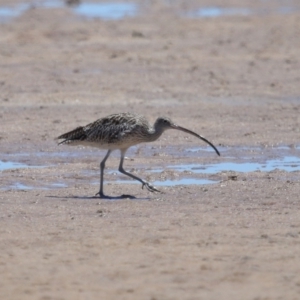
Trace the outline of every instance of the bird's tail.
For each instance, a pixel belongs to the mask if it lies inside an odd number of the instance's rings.
[[[57,145],[63,144],[67,144],[71,143],[75,141],[80,141],[85,139],[86,137],[86,132],[84,131],[84,127],[77,127],[77,128],[71,131],[61,135],[55,139],[59,140],[62,139],[64,140],[58,143],[60,144]]]

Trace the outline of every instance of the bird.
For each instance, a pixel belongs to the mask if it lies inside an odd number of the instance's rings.
[[[113,150],[120,150],[120,161],[118,171],[142,183],[142,188],[146,187],[149,192],[160,192],[157,188],[145,180],[124,170],[123,165],[126,151],[132,146],[142,143],[155,141],[161,136],[163,132],[169,129],[175,129],[192,135],[202,140],[211,146],[220,157],[220,153],[212,143],[202,136],[190,130],[180,126],[175,123],[168,117],[158,117],[152,127],[145,117],[141,115],[127,112],[128,113],[123,113],[113,114],[99,119],[85,126],[81,126],[74,129],[57,137],[58,140],[61,140],[58,145],[63,145],[61,144],[76,146],[76,145],[89,146],[107,150],[107,152],[100,164],[100,187],[99,192],[94,196],[98,196],[101,198],[111,198],[104,194],[103,187],[105,163]]]

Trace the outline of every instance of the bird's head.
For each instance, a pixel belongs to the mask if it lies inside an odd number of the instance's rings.
[[[210,142],[202,136],[190,130],[180,126],[176,124],[170,119],[166,117],[158,117],[154,125],[155,132],[159,135],[161,135],[163,132],[164,131],[168,129],[175,129],[192,135],[202,140],[211,146],[216,152],[220,157],[220,154],[216,147]]]
[[[172,129],[176,129],[177,125],[169,118],[165,117],[158,117],[154,125],[154,127],[158,130],[165,131],[163,130]]]

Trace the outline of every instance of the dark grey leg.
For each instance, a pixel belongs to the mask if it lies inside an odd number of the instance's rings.
[[[124,174],[136,180],[137,180],[142,183],[142,189],[145,185],[147,189],[152,192],[160,192],[160,191],[156,189],[156,188],[146,181],[130,173],[125,171],[123,167],[124,158],[125,154],[126,151],[121,151],[121,157],[119,167],[119,171]]]
[[[102,198],[108,198],[104,195],[103,191],[103,187],[104,173],[105,163],[109,156],[111,152],[111,150],[108,150],[108,151],[103,160],[101,161],[100,166],[100,188],[99,192],[95,195],[99,195]]]

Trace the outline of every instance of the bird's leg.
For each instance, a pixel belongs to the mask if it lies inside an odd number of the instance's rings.
[[[109,156],[111,152],[111,150],[108,150],[108,151],[103,160],[101,161],[100,166],[100,189],[99,191],[95,196],[99,195],[101,199],[102,198],[106,198],[108,197],[104,195],[103,190],[103,183],[104,173],[105,163]]]
[[[125,154],[125,151],[121,151],[121,157],[120,161],[119,168],[118,170],[122,173],[136,180],[137,180],[142,183],[142,189],[145,185],[150,192],[161,192],[158,190],[152,185],[148,182],[130,173],[125,171],[123,167],[124,158]]]

